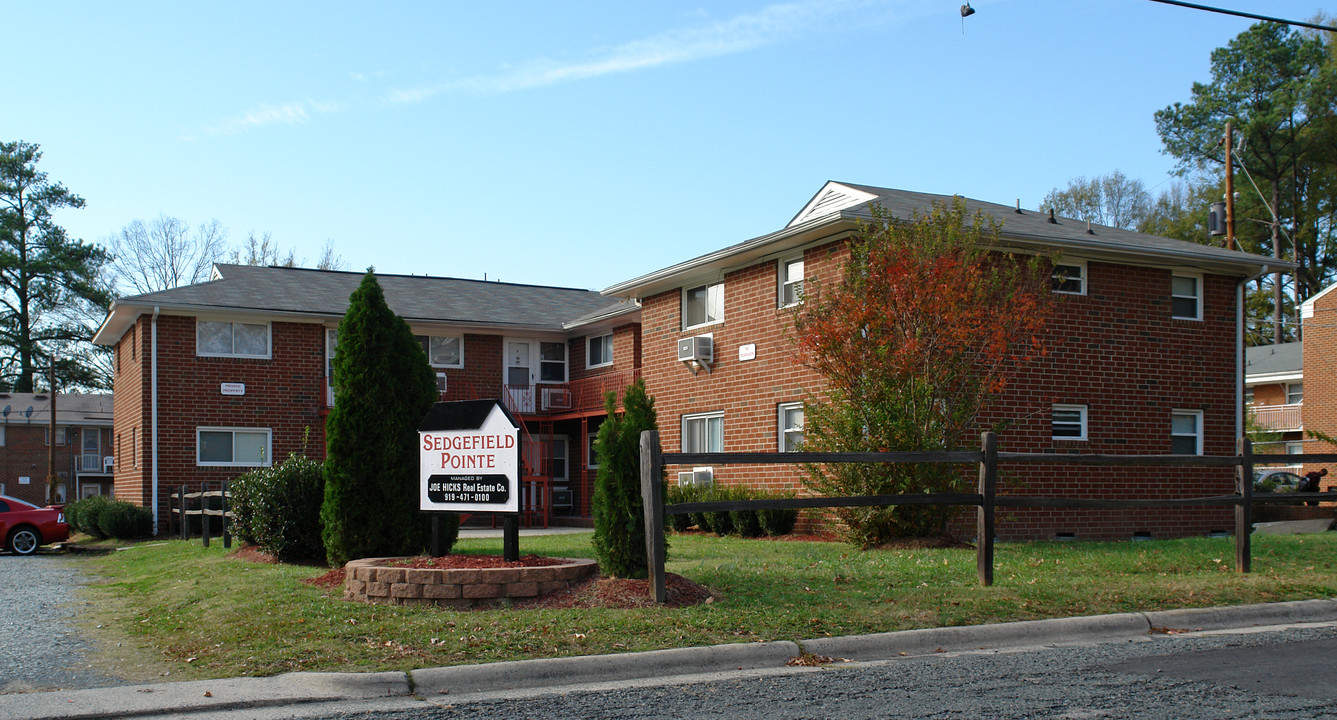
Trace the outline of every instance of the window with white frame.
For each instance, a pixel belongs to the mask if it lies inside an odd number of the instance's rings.
[[[3,447],[5,444],[5,426],[0,425],[0,447]]]
[[[1079,260],[1068,260],[1055,263],[1051,274],[1051,285],[1053,292],[1067,294],[1086,295],[1087,262]]]
[[[567,346],[565,342],[540,342],[540,371],[539,382],[567,382]]]
[[[1186,410],[1173,410],[1171,421],[1171,451],[1175,454],[1202,455],[1202,421],[1203,415],[1202,411]]]
[[[270,358],[270,336],[271,328],[269,323],[250,323],[219,321],[197,320],[197,355],[204,356]]]
[[[1198,320],[1202,319],[1202,275],[1176,272],[1172,276],[1172,318],[1179,319]]]
[[[1051,410],[1051,435],[1053,440],[1087,440],[1088,416],[1088,408],[1084,405],[1060,404],[1053,406]]]
[[[1244,400],[1245,404],[1253,404],[1255,397],[1255,388],[1252,386],[1246,386],[1244,393],[1245,393]]]
[[[1297,454],[1304,454],[1303,442],[1287,442],[1285,445],[1285,450],[1286,454],[1294,455]]]
[[[59,425],[56,429],[56,446],[62,446],[67,445],[67,428]],[[51,434],[49,426],[48,428],[44,428],[44,444],[49,446],[51,443]]]
[[[802,300],[804,284],[804,261],[801,255],[800,257],[780,260],[778,265],[779,269],[779,306],[786,307],[798,304]]]
[[[1287,404],[1299,404],[1303,402],[1303,383],[1287,383],[1286,388]]]
[[[692,453],[723,452],[723,412],[718,412],[682,415],[682,453]]]
[[[270,466],[272,461],[271,444],[271,430],[267,428],[240,428],[202,427],[197,429],[197,466]]]
[[[724,319],[724,283],[716,283],[683,289],[683,306],[682,313],[684,329],[720,322]]]
[[[440,336],[414,335],[416,339],[422,347],[432,367],[451,368],[463,368],[463,342],[461,336]]]
[[[793,452],[799,450],[804,438],[804,410],[802,402],[792,402],[778,404],[778,448],[780,452]]]
[[[587,368],[603,367],[613,364],[613,336],[611,332],[607,334],[587,337]]]

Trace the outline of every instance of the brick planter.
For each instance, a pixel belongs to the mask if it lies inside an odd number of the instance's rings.
[[[597,569],[596,561],[588,559],[567,559],[566,564],[536,567],[468,569],[421,569],[390,565],[395,561],[407,559],[400,557],[356,559],[345,564],[344,599],[380,604],[407,605],[425,604],[461,608],[493,604],[503,599],[533,597],[563,590],[577,581],[593,575]]]

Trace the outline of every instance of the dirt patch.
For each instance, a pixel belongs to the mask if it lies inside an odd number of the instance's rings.
[[[343,567],[330,570],[322,575],[302,580],[303,583],[326,589],[329,589],[343,586],[345,581],[345,571]]]
[[[238,559],[253,562],[271,564],[277,564],[278,560],[273,556],[260,551],[257,546],[251,545],[244,545],[229,553],[230,558]]]

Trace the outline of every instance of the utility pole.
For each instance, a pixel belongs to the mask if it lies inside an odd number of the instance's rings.
[[[1225,127],[1224,143],[1225,147],[1225,191],[1226,213],[1226,249],[1235,250],[1235,233],[1233,177],[1233,163],[1232,159],[1233,145],[1233,121],[1227,120]]]

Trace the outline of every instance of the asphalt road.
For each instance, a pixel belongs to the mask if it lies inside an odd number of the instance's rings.
[[[76,631],[76,615],[87,603],[77,599],[77,588],[83,580],[76,561],[44,550],[34,556],[22,557],[0,552],[0,693],[22,692],[119,685],[122,681],[93,672],[88,658],[91,649]]]
[[[429,698],[419,710],[317,714],[332,720],[462,720],[491,718],[559,720],[582,718],[764,718],[785,719],[930,718],[939,719],[994,718],[1188,720],[1337,718],[1337,628],[1330,626],[1273,632],[1204,636],[1162,636],[1147,640],[1081,646],[934,655],[881,662],[698,678],[686,684],[624,684],[594,689],[560,689],[553,693],[526,693],[517,697]]]

